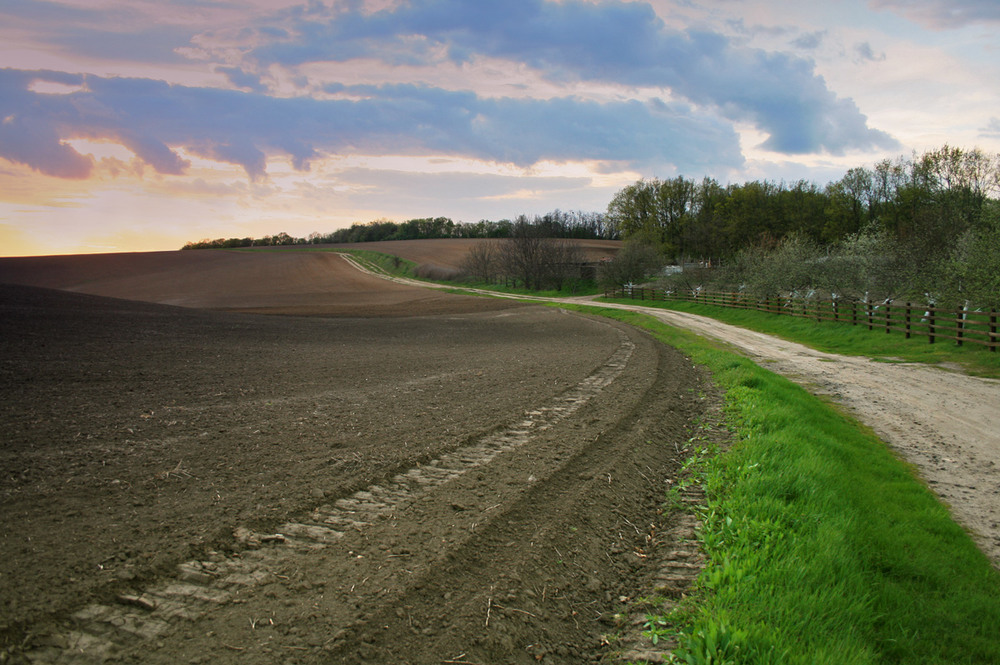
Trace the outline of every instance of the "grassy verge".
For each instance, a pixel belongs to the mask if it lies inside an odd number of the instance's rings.
[[[691,598],[677,611],[650,623],[682,633],[681,663],[887,664],[892,663],[1000,663],[1000,576],[933,494],[870,432],[789,381],[688,332],[669,327],[645,315],[606,309],[599,313],[647,329],[661,341],[678,348],[709,369],[725,392],[727,418],[737,438],[730,450],[705,460],[701,473],[708,497],[701,539],[710,559]]]
[[[818,322],[803,318],[680,301],[657,302],[615,299],[608,302],[636,304],[704,315],[730,324],[773,335],[831,353],[866,356],[878,360],[919,362],[929,364],[954,363],[973,375],[1000,378],[1000,352],[989,352],[984,346],[968,343],[960,347],[953,341],[943,339],[931,345],[926,337],[914,337],[907,339],[899,332],[888,334],[878,329],[869,331],[866,326],[832,322]]]
[[[368,250],[338,249],[322,251],[333,251],[351,255],[372,271],[395,276],[417,279],[414,273],[417,267],[417,263],[396,256]]]

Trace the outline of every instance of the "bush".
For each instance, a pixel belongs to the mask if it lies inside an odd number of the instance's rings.
[[[414,271],[414,275],[419,278],[435,281],[450,281],[457,280],[461,275],[461,271],[456,268],[431,264],[420,264]]]

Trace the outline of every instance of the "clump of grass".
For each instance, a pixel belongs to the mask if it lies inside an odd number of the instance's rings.
[[[709,559],[690,601],[680,611],[656,620],[658,629],[675,628],[683,633],[677,662],[836,665],[902,663],[1000,663],[1000,575],[913,471],[868,430],[793,383],[696,336],[636,313],[606,310],[600,313],[642,327],[707,367],[726,394],[726,416],[737,440],[729,450],[710,459],[702,473],[708,499],[700,535]]]

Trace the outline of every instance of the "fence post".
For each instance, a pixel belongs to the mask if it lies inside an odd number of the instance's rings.
[[[995,308],[991,308],[990,313],[990,325],[989,323],[990,339],[991,345],[988,347],[990,352],[996,352],[996,347],[997,341],[996,337],[997,327],[997,317]]]
[[[911,334],[911,303],[907,302],[905,304],[905,312],[904,316],[905,322],[905,338],[910,340]]]
[[[956,339],[958,347],[963,345],[964,320],[963,317],[963,309],[956,309]]]
[[[935,311],[933,305],[928,305],[928,322],[929,340],[929,344],[933,344],[935,341]]]
[[[891,306],[888,301],[885,304],[885,331],[888,335],[891,331],[890,325],[891,313]]]
[[[851,307],[852,325],[857,325],[857,306],[856,308],[857,303],[856,299],[851,299]]]
[[[869,331],[873,330],[873,313],[870,302],[866,296],[865,303],[865,309],[868,323],[868,327]]]

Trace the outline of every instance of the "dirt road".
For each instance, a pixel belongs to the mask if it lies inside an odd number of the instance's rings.
[[[831,354],[692,314],[631,306],[668,323],[726,342],[769,369],[799,383],[815,393],[828,396],[869,427],[911,464],[950,508],[957,521],[967,528],[997,567],[1000,563],[1000,381],[972,377],[949,370],[912,363],[879,362],[864,358]]]

